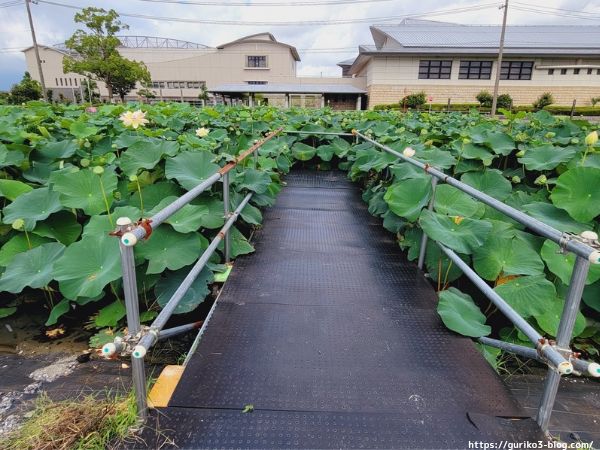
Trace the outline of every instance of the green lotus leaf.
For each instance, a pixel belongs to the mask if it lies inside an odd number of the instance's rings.
[[[555,337],[557,332],[559,323],[561,318],[564,306],[564,299],[556,298],[548,302],[545,307],[545,311],[541,314],[535,316],[536,321],[542,330],[550,336]],[[578,312],[576,318],[572,336],[573,337],[580,335],[584,330],[586,326],[586,322],[585,318],[581,312]]]
[[[357,166],[360,171],[365,172],[372,170],[379,172],[391,165],[397,162],[398,158],[391,154],[384,152],[376,150],[368,150],[361,154],[362,159],[357,159]]]
[[[484,212],[484,208],[483,204],[473,199],[473,198],[454,187],[446,184],[437,185],[434,197],[434,207],[437,213],[453,216],[458,216],[474,218],[480,218]]]
[[[331,145],[327,144],[323,145],[320,145],[317,149],[317,155],[321,160],[326,161],[331,161],[332,158],[335,153],[335,147]]]
[[[116,327],[118,323],[126,314],[126,310],[125,306],[121,300],[115,300],[115,301],[101,309],[100,310],[94,321],[95,325],[99,328],[108,327]]]
[[[137,255],[149,261],[147,272],[149,274],[160,273],[167,269],[176,270],[194,263],[208,246],[208,240],[198,233],[193,233],[181,234],[168,227],[163,227],[156,228],[149,240],[139,243],[136,247],[136,251]]]
[[[418,178],[414,179],[408,179],[401,182],[392,184],[387,190],[384,196],[385,201],[388,203],[390,210],[400,217],[403,217],[410,221],[416,221],[420,214],[423,207],[427,205],[431,196],[432,192],[431,180],[427,178]]]
[[[437,306],[437,312],[446,326],[450,329],[462,335],[472,337],[480,337],[489,335],[491,332],[491,327],[485,324],[486,320],[485,316],[475,304],[472,298],[468,295],[454,288],[450,288],[439,293],[439,302]]]
[[[67,174],[58,172],[51,175],[50,179],[54,186],[54,190],[60,193],[60,202],[64,207],[82,209],[87,215],[95,215],[107,210],[105,209],[111,206],[114,198],[112,194],[117,188],[117,176],[113,168],[108,168],[99,176],[90,169],[86,169]]]
[[[434,147],[434,148],[426,150],[421,151],[417,151],[415,158],[422,162],[427,163],[431,165],[440,169],[448,169],[455,165],[457,161],[455,157],[449,152]],[[416,170],[422,170],[421,168]]]
[[[438,245],[431,240],[428,240],[426,249],[425,264],[430,278],[435,281],[440,280],[442,286],[456,280],[462,276],[462,271],[443,253]],[[470,259],[469,255],[459,254],[459,257],[469,265],[470,265]],[[420,250],[420,244],[414,248]]]
[[[58,321],[58,319],[69,311],[70,307],[69,299],[65,298],[58,303],[53,307],[47,320],[44,326],[50,326],[55,325]]]
[[[15,307],[0,307],[0,319],[11,316],[12,315],[17,311],[17,308]]]
[[[475,343],[475,345],[480,352],[484,357],[489,364],[496,370],[498,369],[498,359],[502,352],[500,349],[491,346],[485,345],[479,343]]]
[[[70,157],[74,155],[78,148],[75,142],[71,140],[63,140],[61,141],[49,142],[41,146],[36,152],[43,160],[48,160],[65,159]]]
[[[6,180],[2,179],[4,180],[0,180],[0,196],[4,197],[11,201],[13,201],[18,197],[23,194],[27,193],[33,190],[32,187],[20,181],[16,180]]]
[[[239,190],[245,189],[261,194],[266,192],[272,180],[268,172],[261,171],[254,169],[249,169],[245,170],[240,178],[236,178],[237,182],[236,186],[236,190],[241,191]]]
[[[73,122],[70,126],[70,133],[74,136],[79,139],[84,139],[95,135],[98,133],[99,129],[93,126],[88,126],[82,122]]]
[[[521,316],[526,317],[537,316],[543,314],[551,303],[557,297],[555,286],[542,275],[535,275],[533,276],[525,276],[512,279],[495,287],[494,291],[499,295],[518,312]]]
[[[0,279],[0,291],[5,291],[13,293],[20,293],[25,287],[38,288],[42,288],[49,284],[53,277],[53,270],[54,264],[63,253],[65,246],[59,243],[46,243],[30,250],[16,255]]]
[[[46,243],[54,242],[50,239],[32,234],[27,236],[22,232],[11,238],[4,244],[0,250],[0,267],[6,267],[10,265],[15,256]]]
[[[405,221],[390,210],[389,210],[382,216],[383,220],[383,227],[390,232],[395,234],[400,232],[406,225],[406,221]]]
[[[3,223],[11,224],[16,220],[21,219],[25,221],[25,229],[32,230],[37,222],[45,219],[52,214],[59,211],[63,208],[59,200],[59,194],[46,187],[32,190],[19,196],[9,205],[4,208],[3,213]]]
[[[199,306],[210,292],[209,285],[213,280],[213,274],[211,270],[206,267],[204,267],[178,304],[174,311],[174,314],[182,314],[191,312]],[[186,268],[174,272],[170,272],[164,277],[159,280],[155,288],[156,301],[163,309],[188,274],[190,269]]]
[[[293,145],[292,149],[292,156],[296,159],[302,161],[307,161],[313,158],[316,153],[316,149],[303,143],[298,142]]]
[[[423,210],[419,219],[419,223],[426,234],[432,239],[441,243],[447,247],[464,254],[471,254],[481,246],[487,238],[492,228],[492,224],[488,221],[471,219],[467,218],[457,220],[453,218],[435,213],[428,210]]]
[[[571,217],[565,210],[558,208],[550,203],[536,202],[523,205],[522,209],[533,217],[563,232],[569,232],[578,234],[584,231],[592,229],[592,225],[580,223],[573,219]]]
[[[512,193],[512,185],[502,174],[499,170],[492,169],[488,169],[484,172],[468,172],[462,175],[461,181],[501,201],[505,200]]]
[[[519,163],[524,164],[527,169],[531,171],[541,171],[554,169],[560,164],[570,161],[578,151],[578,148],[573,146],[565,147],[558,147],[550,144],[546,144],[539,147],[530,147],[526,152],[524,156],[518,159]]]
[[[374,194],[368,201],[368,210],[371,215],[377,216],[381,216],[386,213],[389,209],[388,205],[384,199],[385,191],[381,191]]]
[[[176,179],[180,185],[189,191],[194,188],[203,181],[207,179],[218,171],[220,167],[211,161],[215,156],[206,151],[200,151],[194,152],[188,151],[180,153],[177,157],[168,159],[165,164],[165,176],[169,179]]]
[[[584,303],[589,307],[598,312],[600,312],[600,282],[596,282],[596,283],[586,286],[584,290],[582,298]]]
[[[88,236],[66,248],[61,258],[56,261],[54,268],[54,279],[58,281],[61,293],[68,299],[76,300],[80,297],[95,297],[100,295],[107,284],[121,277],[121,260],[118,239],[105,235]]]
[[[588,167],[577,167],[567,171],[558,177],[555,188],[552,190],[551,197],[553,204],[559,208],[566,210],[572,218],[580,222],[589,222],[600,214],[600,169]]]
[[[236,258],[236,257],[254,252],[254,248],[240,231],[236,227],[232,227],[229,231],[230,235],[231,248],[230,253],[231,258]],[[219,244],[218,249],[222,251],[224,246],[222,240]]]
[[[461,151],[459,151],[459,156],[465,159],[476,159],[484,161],[491,161],[498,156],[495,156],[487,147],[480,145],[472,143],[468,143],[463,146]]]
[[[394,177],[394,181],[399,182],[407,179],[420,178],[425,178],[429,180],[432,179],[423,170],[409,163],[401,163],[390,166],[390,171]]]
[[[515,143],[511,136],[503,132],[499,131],[486,131],[485,136],[483,143],[492,149],[494,153],[499,154],[505,156],[510,154],[516,147]]]
[[[170,224],[175,230],[181,233],[188,233],[198,231],[202,226],[210,212],[208,205],[200,204],[201,205],[189,204],[183,207],[176,213],[169,217],[165,222]],[[150,217],[160,210],[178,198],[176,197],[167,197],[156,206],[153,210],[148,213]],[[222,211],[220,215],[224,215]]]
[[[40,236],[51,238],[55,239],[65,245],[69,245],[77,240],[81,233],[82,227],[77,221],[77,217],[71,212],[63,210],[51,215],[44,221],[38,223],[32,232]]]
[[[334,152],[336,156],[341,157],[345,156],[351,148],[351,145],[345,140],[339,137],[335,137],[329,141],[329,145],[330,145],[334,148]]]
[[[516,237],[516,231],[510,224],[493,220],[493,228],[483,246],[475,249],[473,260],[476,272],[483,278],[491,281],[495,280],[501,275],[538,275],[544,273],[544,265],[537,251]]]
[[[573,253],[569,252],[565,254],[561,253],[559,245],[550,240],[546,240],[541,250],[541,255],[550,271],[560,278],[560,279],[565,285],[569,285],[576,257]],[[586,281],[588,285],[600,280],[600,265],[591,264]]]
[[[174,196],[176,197],[181,195],[183,191],[176,183],[168,181],[162,181],[142,188],[141,194],[143,201],[143,206],[146,212],[156,207],[165,197]],[[137,192],[133,192],[130,197],[129,203],[139,209],[142,209],[139,193]]]
[[[119,161],[119,165],[122,171],[127,175],[135,174],[141,169],[153,169],[163,156],[163,152],[160,146],[154,145],[149,145],[144,142],[138,142],[122,153]]]

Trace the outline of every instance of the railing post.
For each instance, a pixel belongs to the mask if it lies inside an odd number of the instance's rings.
[[[134,247],[124,245],[119,238],[119,245],[121,257],[124,296],[126,309],[128,332],[130,336],[136,336],[140,331],[141,327],[140,323],[139,308],[134,256]],[[144,362],[144,358],[131,358],[131,363],[133,384],[138,412],[138,417],[141,421],[145,421],[147,417],[147,403],[146,380]],[[120,231],[125,231],[132,223],[130,218],[122,217],[117,220],[117,226]]]
[[[558,349],[563,349],[568,350],[577,315],[579,311],[581,299],[590,266],[590,260],[577,256],[571,277],[569,287],[559,325],[556,338],[556,342]],[[553,407],[559,386],[560,380],[560,374],[552,368],[549,368],[546,379],[543,393],[537,417],[537,421],[543,432],[547,431]]]
[[[229,183],[229,171],[222,176],[223,190],[224,214],[225,220],[229,219],[230,213],[230,206]],[[225,262],[228,263],[230,262],[230,235],[229,230],[225,233],[224,240],[224,250]]]
[[[418,268],[423,269],[426,253],[426,249],[428,238],[427,234],[423,231],[418,261]],[[428,210],[433,210],[435,197],[435,193],[438,180],[437,178],[432,176],[431,182],[432,188],[432,195],[428,206]]]
[[[576,105],[577,100],[575,99],[574,98],[572,105],[572,107],[570,113],[570,118],[573,119],[575,111]]]

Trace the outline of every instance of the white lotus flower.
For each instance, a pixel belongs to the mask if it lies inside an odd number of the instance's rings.
[[[588,146],[593,146],[598,142],[599,138],[598,133],[597,131],[593,131],[586,136],[585,140],[585,144]]]
[[[203,127],[199,128],[195,131],[196,136],[201,137],[201,138],[206,136],[209,134],[209,130]]]
[[[129,127],[136,129],[141,126],[143,126],[149,122],[145,117],[146,113],[140,110],[137,110],[133,112],[127,111],[121,114],[119,118],[122,122],[124,126]]]
[[[408,147],[404,149],[403,154],[406,157],[410,158],[414,156],[415,154],[416,153],[414,149],[410,147]]]

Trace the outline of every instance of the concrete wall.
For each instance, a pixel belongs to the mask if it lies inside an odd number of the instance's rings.
[[[369,108],[381,104],[396,103],[407,94],[422,91],[433,97],[433,103],[446,103],[449,97],[454,103],[476,102],[475,96],[482,90],[493,91],[496,63],[493,64],[491,78],[487,80],[459,79],[460,60],[490,60],[490,58],[457,57],[405,56],[378,56],[371,58],[361,73],[365,75],[369,99]],[[575,98],[578,105],[591,105],[590,98],[600,96],[600,59],[519,58],[505,57],[509,61],[534,61],[534,67],[531,80],[500,80],[500,93],[509,93],[516,104],[530,104],[545,92],[551,92],[557,104],[570,105]],[[422,59],[449,59],[453,61],[450,79],[418,79],[419,61]],[[567,74],[561,74],[560,66],[570,66],[567,70]],[[548,68],[556,65],[553,76],[548,73]],[[580,73],[576,75],[573,67],[579,67]],[[588,74],[588,68],[593,72]]]

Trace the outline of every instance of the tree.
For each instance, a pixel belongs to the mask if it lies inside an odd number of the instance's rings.
[[[63,61],[63,69],[65,73],[72,72],[94,77],[96,80],[105,82],[108,92],[108,97],[112,102],[113,92],[118,92],[121,98],[135,86],[135,82],[149,79],[150,75],[145,66],[141,63],[129,60],[121,56],[117,49],[122,44],[115,34],[122,30],[129,29],[127,25],[118,20],[119,16],[113,9],[107,11],[101,8],[89,7],[76,14],[74,18],[75,22],[83,24],[90,31],[78,30],[66,41],[67,48],[75,52],[76,56],[66,56]]]
[[[156,93],[145,86],[141,89],[138,89],[137,94],[144,99],[148,100],[156,98]]]
[[[41,84],[37,81],[32,79],[29,72],[25,72],[21,82],[12,86],[10,93],[9,102],[13,104],[20,104],[32,100],[37,100],[43,97]]]
[[[202,104],[203,106],[207,104],[205,103],[210,99],[207,88],[205,84],[204,83],[201,87],[201,90],[198,96],[199,99],[202,100]]]

